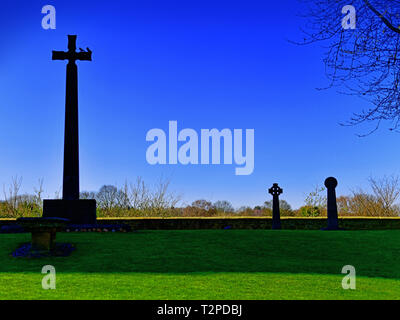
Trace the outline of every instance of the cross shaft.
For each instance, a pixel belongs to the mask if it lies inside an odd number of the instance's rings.
[[[53,51],[53,60],[67,60],[69,61],[66,68],[66,87],[65,110],[65,123],[64,146],[63,195],[63,200],[79,200],[79,147],[78,112],[78,87],[77,66],[74,60],[82,60],[91,61],[91,51],[83,52],[76,52],[76,35],[68,35],[68,51]]]

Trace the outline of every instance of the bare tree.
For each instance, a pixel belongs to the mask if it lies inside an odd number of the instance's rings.
[[[125,180],[124,184],[120,190],[119,191],[119,195],[118,200],[119,198],[119,204],[121,208],[125,209],[129,209],[131,208],[131,204],[129,196],[129,186],[127,180]]]
[[[144,180],[140,177],[138,177],[135,183],[128,184],[126,181],[120,192],[122,201],[130,208],[139,210],[143,212],[154,213],[153,211],[158,211],[159,214],[166,209],[173,208],[181,201],[181,196],[169,190],[170,181],[167,179],[160,178],[154,189],[145,184]]]
[[[283,199],[279,199],[279,206],[281,211],[290,211],[292,210],[291,206],[287,201]],[[265,201],[264,203],[264,207],[268,209],[272,210],[273,206],[273,202],[272,200],[270,201]]]
[[[306,195],[306,197],[304,201],[306,205],[306,206],[313,207],[317,207],[323,210],[326,206],[327,201],[326,194],[326,188],[322,186],[316,185],[315,185],[314,189]]]
[[[3,184],[3,191],[5,199],[5,201],[7,204],[7,208],[11,216],[17,216],[18,214],[18,202],[19,192],[21,187],[22,181],[22,177],[14,176],[16,177],[12,177],[12,180],[8,188],[8,192],[7,192],[5,187]]]
[[[218,211],[220,211],[224,213],[231,213],[235,211],[232,205],[229,201],[223,200],[221,200],[214,202],[213,207]]]
[[[391,215],[396,202],[400,195],[399,178],[398,176],[391,176],[389,177],[385,176],[380,179],[376,179],[371,177],[368,179],[371,187],[376,198],[381,205],[382,208],[386,215]]]
[[[118,188],[114,186],[110,185],[105,185],[100,188],[100,189],[96,196],[96,198],[99,207],[106,210],[110,210],[117,206],[118,202]]]
[[[305,37],[299,44],[308,44],[316,42],[324,42],[326,48],[323,60],[325,64],[326,74],[330,81],[328,87],[340,86],[342,93],[360,96],[368,102],[366,108],[352,117],[345,125],[354,125],[366,122],[374,122],[375,126],[369,133],[376,131],[383,120],[391,123],[390,130],[399,130],[400,112],[399,91],[400,69],[399,59],[400,41],[400,0],[298,0],[305,5],[303,17],[307,20],[302,30]],[[355,29],[346,29],[342,24],[342,20],[346,17],[348,5],[353,5],[356,10],[356,24]]]
[[[42,197],[44,192],[43,185],[43,178],[40,178],[38,182],[38,187],[34,187],[34,201],[37,206],[41,208],[42,208]]]
[[[210,210],[212,208],[212,204],[211,202],[204,199],[198,199],[200,200],[196,200],[190,205],[193,207],[206,210]]]
[[[152,200],[152,207],[157,208],[172,208],[176,206],[179,201],[180,203],[181,197],[181,196],[169,191],[170,181],[171,180],[160,178],[159,182],[158,182],[154,192],[153,193],[151,198]]]
[[[350,215],[359,216],[383,216],[381,208],[373,195],[367,193],[361,190],[353,193],[352,197],[349,200],[349,211]]]
[[[352,197],[348,199],[347,204],[348,209],[347,211],[353,215],[364,216],[399,216],[400,211],[398,206],[396,203],[400,195],[399,176],[385,176],[382,178],[378,179],[370,177],[368,180],[373,193],[374,194],[369,194],[360,188],[356,191],[353,191]]]
[[[136,183],[134,184],[130,183],[129,196],[130,204],[132,208],[141,210],[145,210],[150,208],[151,207],[150,202],[150,193],[141,177],[137,177]]]
[[[97,192],[91,191],[82,191],[80,194],[80,199],[96,199],[97,194],[95,193]]]
[[[62,189],[62,187],[59,187],[54,193],[54,199],[61,199],[61,196],[60,196]]]

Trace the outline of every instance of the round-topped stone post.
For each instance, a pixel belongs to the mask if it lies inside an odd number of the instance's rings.
[[[274,183],[273,185],[268,191],[273,197],[272,219],[272,229],[281,229],[280,213],[279,202],[279,195],[283,193],[283,189],[279,187],[277,183]]]
[[[327,214],[328,224],[327,228],[323,229],[324,230],[339,230],[338,221],[338,214],[335,187],[336,189],[338,183],[335,177],[329,177],[325,180],[324,184],[327,189]]]

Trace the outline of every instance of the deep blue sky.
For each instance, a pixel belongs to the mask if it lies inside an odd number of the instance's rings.
[[[51,50],[67,50],[67,34],[78,34],[77,46],[93,50],[93,62],[78,62],[79,84],[81,190],[97,190],[103,184],[121,184],[127,179],[133,181],[138,175],[151,184],[163,176],[171,179],[171,189],[183,194],[186,203],[201,198],[212,200],[229,200],[236,206],[261,204],[270,198],[266,190],[276,181],[284,188],[283,197],[296,208],[303,203],[304,195],[331,174],[339,179],[338,194],[344,194],[359,186],[364,187],[369,175],[399,174],[399,135],[383,129],[367,138],[359,138],[354,134],[365,132],[365,128],[341,127],[338,122],[347,120],[353,111],[358,111],[364,106],[358,98],[340,95],[333,90],[319,92],[315,89],[326,85],[321,46],[315,45],[302,47],[291,44],[286,39],[300,40],[302,20],[295,15],[302,10],[296,0],[266,1],[74,1],[6,1],[1,3],[0,24],[2,32],[0,56],[0,185],[7,185],[15,174],[23,177],[23,191],[31,192],[38,179],[43,178],[46,192],[50,197],[61,187],[62,169],[65,81],[65,62],[51,60]],[[255,170],[251,176],[235,176],[233,165],[207,166],[203,165],[191,166],[176,165],[152,166],[146,162],[146,132],[153,128],[168,129],[168,120],[178,120],[178,129],[188,128],[199,129],[255,128]],[[47,4],[54,5],[57,11],[56,30],[44,30],[41,26],[41,7]]]

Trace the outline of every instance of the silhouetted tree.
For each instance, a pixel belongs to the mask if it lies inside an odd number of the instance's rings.
[[[198,200],[197,200],[192,203],[192,207],[194,207],[206,210],[210,210],[212,207],[212,203],[206,200],[202,199]]]
[[[281,216],[292,216],[294,213],[290,205],[287,201],[283,199],[279,199],[279,203],[280,211]],[[265,208],[272,213],[273,202],[271,201],[267,201],[265,202],[264,203],[264,208]]]
[[[80,199],[95,199],[97,195],[96,192],[90,191],[83,191],[81,192],[80,193]]]
[[[283,199],[279,199],[279,204],[280,210],[289,211],[293,210],[292,209],[290,205],[287,201]],[[265,202],[264,203],[265,207],[272,210],[272,206],[273,202],[271,201],[267,201]]]
[[[230,212],[234,212],[234,209],[231,203],[227,201],[223,200],[224,201],[216,201],[213,205],[214,208],[218,211],[225,212],[223,213]]]
[[[369,133],[377,129],[382,121],[391,121],[391,130],[399,129],[400,114],[399,91],[400,69],[399,59],[400,41],[400,0],[298,0],[306,5],[305,11],[303,15],[306,19],[306,24],[302,29],[306,37],[298,44],[307,44],[315,42],[323,42],[326,49],[324,59],[326,74],[330,81],[329,87],[340,86],[345,94],[357,95],[370,102],[364,110],[356,114],[345,124],[352,125],[373,121],[376,125]],[[353,5],[356,11],[356,24],[354,30],[342,25],[343,18],[349,17],[349,5]]]
[[[118,205],[118,194],[119,192],[117,187],[110,185],[105,185],[100,188],[100,189],[96,196],[97,203],[100,208],[109,210],[113,208]]]

